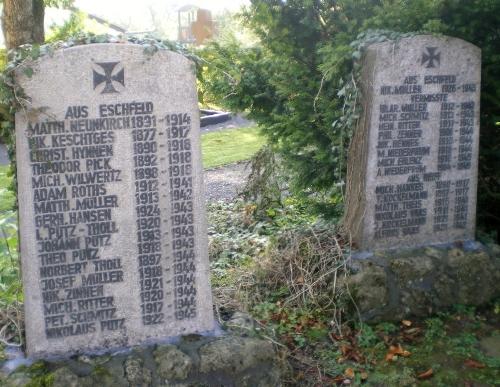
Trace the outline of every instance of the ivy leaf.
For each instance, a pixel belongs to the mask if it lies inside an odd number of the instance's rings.
[[[34,45],[31,50],[30,55],[33,60],[36,60],[40,55],[40,46],[36,45]]]
[[[31,78],[33,74],[34,71],[33,70],[31,67],[27,67],[23,69],[23,73],[29,78]]]

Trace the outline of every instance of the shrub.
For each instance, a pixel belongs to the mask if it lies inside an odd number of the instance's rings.
[[[235,40],[212,44],[199,53],[207,61],[201,74],[204,97],[231,110],[245,111],[260,124],[268,140],[281,155],[292,172],[291,186],[295,191],[320,200],[322,213],[332,212],[339,214],[349,137],[356,119],[350,106],[345,105],[352,97],[345,86],[352,80],[353,59],[360,55],[352,44],[362,32],[372,29],[390,30],[402,33],[411,32],[442,33],[464,39],[482,48],[482,79],[479,199],[478,219],[485,226],[498,228],[500,216],[500,101],[500,31],[500,2],[493,0],[337,0],[252,0],[250,6],[242,13],[243,21],[260,39],[260,46],[240,47]]]

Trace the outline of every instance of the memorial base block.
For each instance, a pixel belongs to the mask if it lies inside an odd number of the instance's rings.
[[[30,367],[17,370],[9,375],[0,375],[0,384],[6,387],[49,384],[54,387],[92,387],[97,385],[105,387],[158,386],[194,387],[198,386],[273,387],[280,386],[281,371],[277,354],[270,342],[254,337],[245,337],[233,332],[221,337],[204,337],[196,335],[186,336],[176,345],[168,344],[146,347],[136,347],[127,352],[114,355],[92,356],[81,356],[70,360],[37,362]]]
[[[428,247],[401,251],[377,251],[369,257],[358,258],[354,254],[351,267],[352,273],[348,278],[349,286],[363,320],[372,322],[389,321],[399,321],[416,316],[425,317],[455,305],[482,306],[500,297],[500,246],[494,244],[485,246],[476,243],[471,246],[452,245],[445,247]]]

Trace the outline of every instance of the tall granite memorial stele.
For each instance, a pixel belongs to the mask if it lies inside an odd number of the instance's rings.
[[[199,116],[193,64],[182,55],[164,49],[148,54],[140,44],[92,44],[59,50],[22,66],[15,77],[28,99],[28,104],[16,113],[16,135],[21,249],[28,353],[35,357],[127,346],[190,333],[202,333],[213,329],[214,323],[208,273],[207,238],[200,154]]]
[[[457,38],[421,35],[369,45],[366,50],[362,62],[361,84],[363,113],[351,145],[348,173],[347,204],[345,222],[357,248],[364,250],[383,249],[403,247],[408,248],[432,244],[437,244],[474,239],[479,139],[480,48]]]

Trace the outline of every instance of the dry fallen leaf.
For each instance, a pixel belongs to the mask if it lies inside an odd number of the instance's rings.
[[[466,359],[464,363],[465,366],[471,368],[484,368],[487,367],[483,364],[479,362],[472,359]]]
[[[360,374],[362,380],[364,380],[368,379],[368,373],[364,371]]]
[[[330,339],[334,342],[343,340],[343,336],[341,335],[336,334],[332,332],[330,332],[329,335]]]
[[[402,320],[402,324],[407,327],[410,327],[412,324],[412,322],[408,320]]]
[[[391,361],[395,358],[394,357],[398,355],[399,356],[408,357],[412,354],[408,351],[403,349],[401,345],[399,343],[397,346],[393,345],[390,346],[385,358],[386,361]]]
[[[423,372],[418,375],[417,376],[418,379],[427,379],[433,376],[433,369],[431,368],[430,367],[427,371]]]
[[[342,344],[340,347],[341,352],[344,356],[349,353],[352,349],[351,347],[345,344]]]
[[[350,379],[353,379],[355,377],[355,373],[353,369],[351,368],[347,368],[344,373],[344,376]]]

